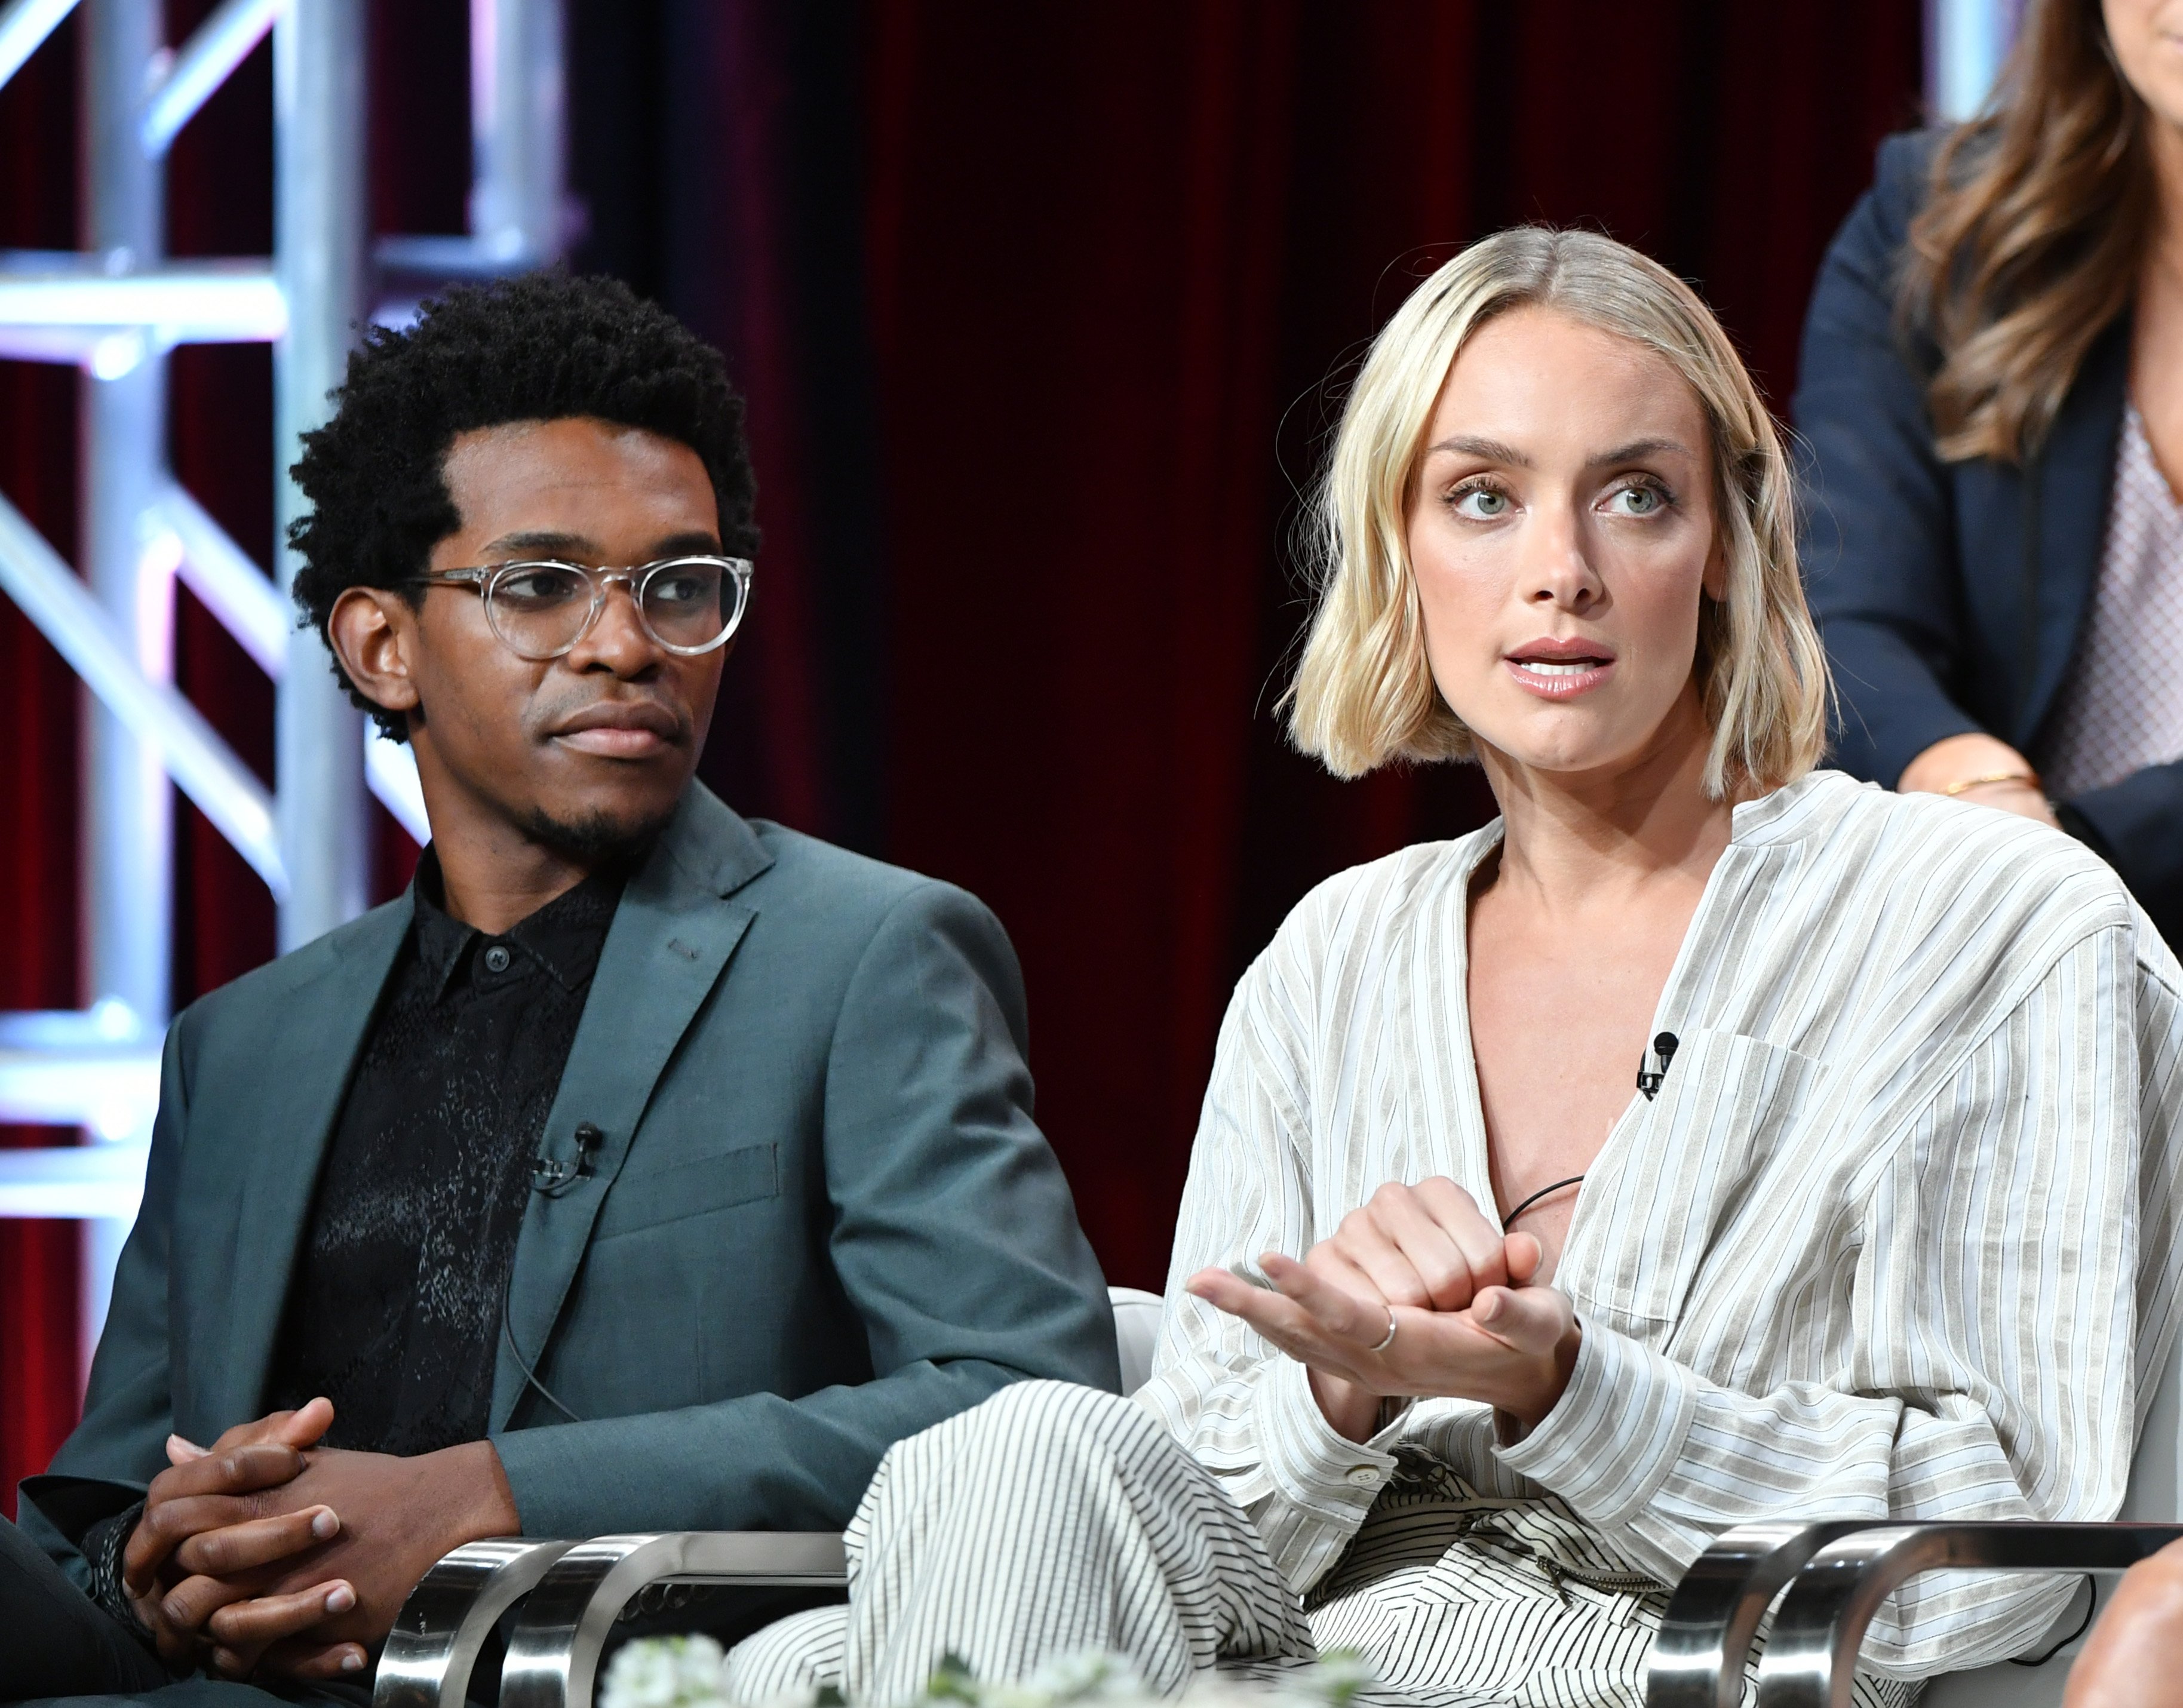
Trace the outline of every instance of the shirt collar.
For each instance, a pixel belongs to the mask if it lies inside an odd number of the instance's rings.
[[[500,940],[526,953],[568,990],[582,990],[592,976],[629,873],[628,862],[611,862],[503,934]],[[436,1001],[444,994],[467,954],[486,934],[452,917],[445,909],[443,879],[435,851],[428,846],[420,856],[412,888],[414,943],[419,963],[427,975]]]

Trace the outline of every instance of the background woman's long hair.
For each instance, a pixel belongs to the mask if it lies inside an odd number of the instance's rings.
[[[2146,106],[2114,62],[2098,0],[2035,0],[1986,114],[1957,129],[1936,154],[1930,199],[1913,223],[1902,301],[1907,319],[1935,341],[1942,359],[1928,388],[1940,455],[1952,461],[1982,456],[2018,463],[2036,452],[2095,341],[2130,303],[2154,211]]]

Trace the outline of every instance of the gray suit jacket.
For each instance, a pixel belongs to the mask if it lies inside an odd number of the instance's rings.
[[[528,1535],[568,1536],[672,1528],[840,1528],[890,1444],[1028,1376],[1118,1387],[1112,1313],[1064,1178],[1032,1119],[1020,972],[998,922],[969,895],[762,822],[747,823],[694,783],[614,916],[541,1148],[573,1169],[580,1123],[603,1129],[591,1169],[557,1194],[532,1192],[518,1242],[490,1423]],[[20,1504],[24,1524],[81,1580],[74,1544],[92,1522],[138,1499],[172,1430],[201,1443],[263,1411],[269,1365],[325,1148],[411,913],[405,896],[197,1002],[170,1027],[144,1201],[120,1264],[82,1422]],[[523,1361],[583,1422],[564,1420],[525,1377]]]

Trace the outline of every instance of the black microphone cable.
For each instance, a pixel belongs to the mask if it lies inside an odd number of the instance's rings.
[[[591,1156],[604,1140],[602,1129],[589,1122],[579,1124],[574,1134],[579,1156],[573,1169],[542,1156],[534,1160],[532,1190],[546,1197],[559,1197],[579,1180],[593,1175]],[[511,1321],[512,1289],[514,1266],[512,1255],[504,1284],[501,1323],[503,1340],[523,1373],[528,1388],[535,1390],[569,1422],[587,1422],[561,1400],[537,1374],[532,1363],[525,1357],[514,1335]]]

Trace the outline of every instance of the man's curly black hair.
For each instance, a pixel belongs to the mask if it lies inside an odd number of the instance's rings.
[[[324,637],[333,604],[348,587],[403,588],[427,568],[432,546],[462,525],[442,471],[457,435],[513,422],[589,416],[685,443],[703,459],[716,495],[723,551],[741,557],[755,555],[754,483],[742,430],[743,407],[720,355],[669,315],[613,279],[545,272],[447,291],[405,330],[371,329],[349,359],[331,419],[303,437],[303,455],[292,471],[314,509],[289,525],[288,539],[304,560],[292,586],[302,619]],[[395,740],[406,738],[405,718],[380,709],[359,693],[336,659],[332,668],[353,700]]]

